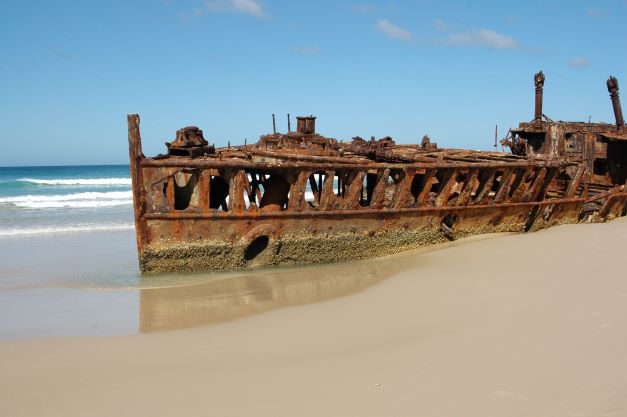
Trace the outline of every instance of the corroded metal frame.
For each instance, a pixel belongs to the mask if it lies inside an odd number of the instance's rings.
[[[579,222],[588,197],[582,183],[586,164],[558,158],[532,160],[498,153],[457,150],[426,151],[419,146],[374,144],[367,157],[355,153],[349,144],[337,144],[337,155],[329,155],[330,139],[321,151],[304,148],[291,149],[268,147],[268,143],[289,143],[289,138],[261,141],[264,146],[243,146],[218,149],[215,154],[198,157],[166,156],[147,158],[142,155],[138,115],[129,115],[129,137],[139,261],[142,272],[183,271],[256,267],[271,265],[329,262],[374,257],[481,233],[531,231],[561,223]],[[282,177],[290,187],[286,204],[263,207],[259,183],[274,175]],[[620,188],[602,198],[607,216],[625,211],[625,195]],[[212,180],[217,177],[224,181],[224,192],[228,191],[228,201],[212,202]],[[175,191],[183,188],[194,177],[193,190],[186,194],[188,205],[177,208]],[[563,174],[568,171],[575,172],[571,177]]]

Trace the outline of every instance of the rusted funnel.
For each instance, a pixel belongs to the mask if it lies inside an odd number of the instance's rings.
[[[545,77],[542,71],[539,72],[534,75],[535,89],[535,107],[534,122],[539,123],[542,121],[542,116],[543,94],[543,88]]]
[[[622,129],[625,123],[623,117],[620,101],[618,90],[619,90],[618,82],[616,78],[611,75],[607,81],[607,87],[610,94],[611,99],[617,127],[619,130]]]

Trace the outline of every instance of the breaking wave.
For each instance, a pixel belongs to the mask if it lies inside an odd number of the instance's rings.
[[[21,178],[16,181],[21,182],[43,185],[48,185],[52,186],[59,185],[75,185],[98,186],[107,186],[112,185],[116,186],[125,185],[131,185],[131,178],[95,178],[57,179],[43,179]]]
[[[132,205],[132,191],[116,191],[112,192],[87,192],[59,195],[34,195],[16,196],[0,198],[0,206],[30,209],[65,208],[90,208],[109,207],[127,205]]]
[[[130,223],[119,224],[119,223],[104,224],[84,224],[57,226],[22,228],[16,228],[0,229],[0,238],[7,237],[20,237],[40,235],[67,234],[75,233],[109,231],[120,231],[131,230],[135,227]]]

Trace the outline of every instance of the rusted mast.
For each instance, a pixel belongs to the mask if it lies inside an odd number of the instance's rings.
[[[142,171],[140,165],[143,158],[140,131],[139,129],[140,119],[138,114],[131,114],[127,116],[128,124],[129,149],[130,163],[130,171],[132,182],[135,226],[138,254],[141,254],[143,246],[143,237],[144,233],[141,221],[143,206],[142,195],[141,191],[143,187]]]
[[[607,81],[607,88],[611,98],[617,127],[620,132],[623,128],[625,123],[623,117],[621,105],[619,95],[619,89],[618,82],[616,78],[611,75]]]
[[[535,89],[535,108],[534,123],[541,123],[542,119],[543,92],[543,88],[545,77],[542,71],[539,72],[534,75]]]

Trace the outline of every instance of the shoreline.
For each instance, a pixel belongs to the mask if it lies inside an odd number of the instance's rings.
[[[33,415],[94,416],[151,414],[155,416],[207,414],[230,415],[339,415],[526,416],[533,415],[554,416],[623,415],[627,410],[627,289],[623,263],[627,218],[608,223],[562,226],[531,234],[518,234],[471,242],[421,254],[417,263],[355,293],[338,298],[273,310],[207,326],[130,336],[56,338],[0,342],[0,415]]]
[[[319,302],[352,294],[365,289],[419,263],[420,255],[477,241],[502,238],[508,233],[479,235],[368,260],[322,264],[185,274],[139,275],[137,271],[127,272],[136,261],[133,257],[134,234],[125,232],[111,232],[85,235],[40,237],[23,239],[1,247],[15,265],[28,265],[28,273],[16,278],[6,278],[0,284],[0,341],[57,337],[104,336],[129,335],[144,332],[201,326],[226,321],[285,307]],[[92,242],[104,238],[109,243],[98,246],[97,252],[82,253]],[[103,260],[115,259],[123,266],[103,271]],[[27,262],[20,254],[38,252],[38,258]],[[78,264],[69,262],[74,255],[82,259]],[[55,249],[58,245],[67,249],[61,254]]]

